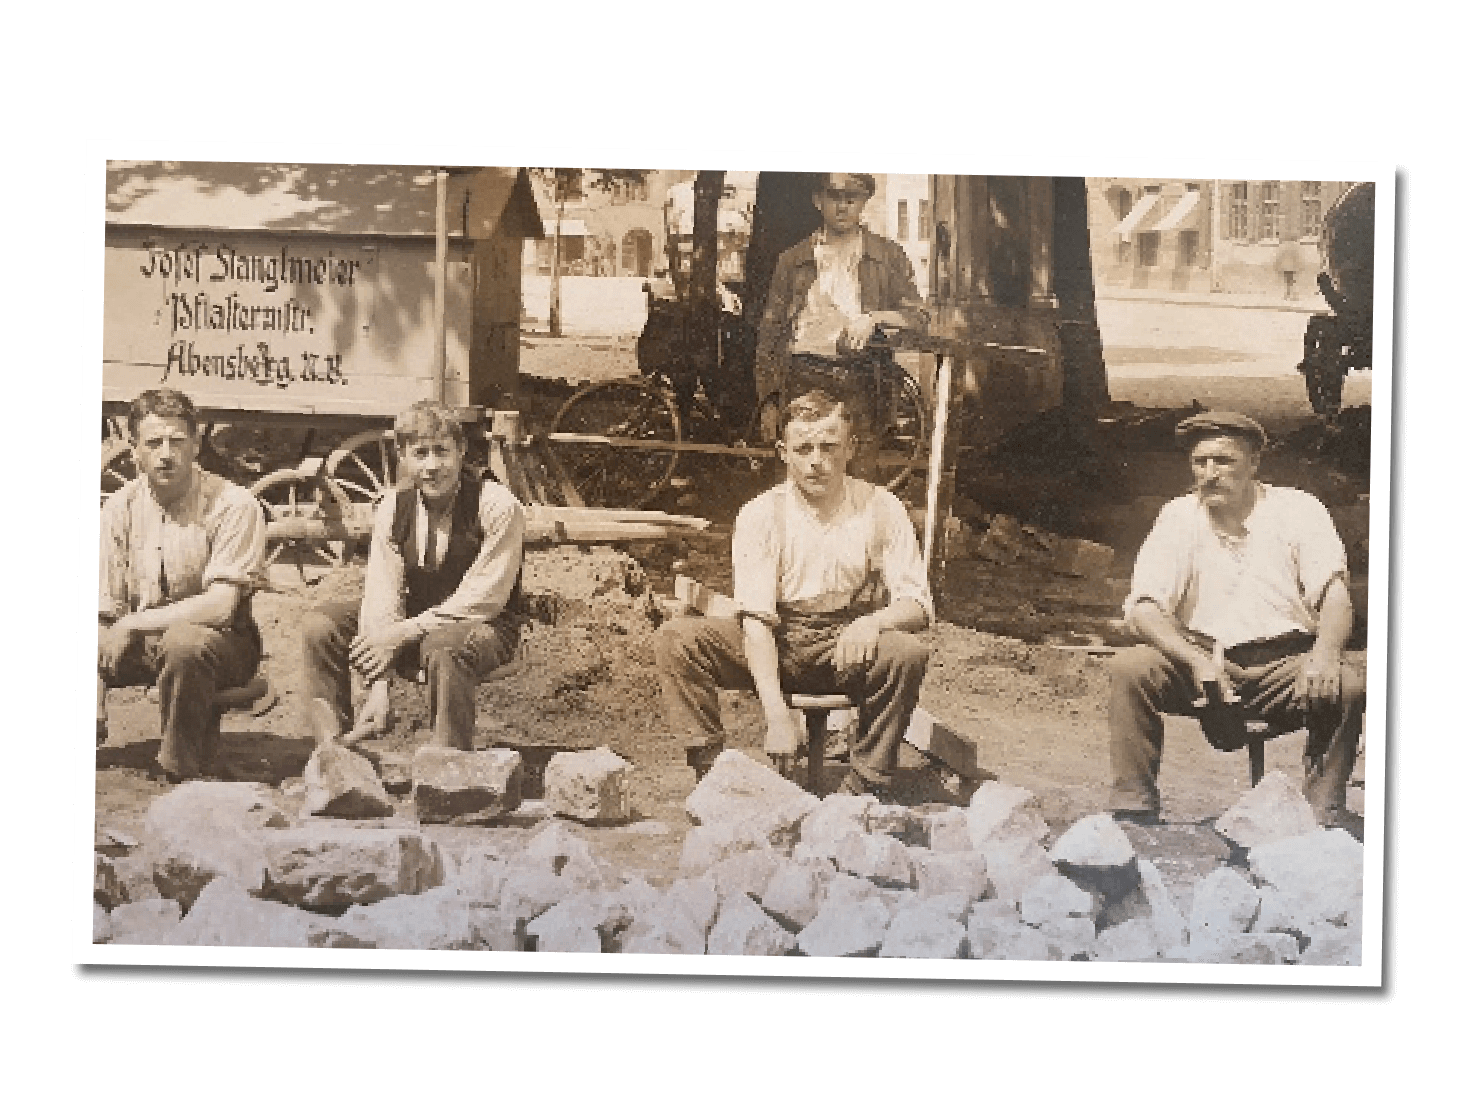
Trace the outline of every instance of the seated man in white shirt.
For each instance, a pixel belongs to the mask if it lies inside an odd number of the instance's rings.
[[[201,468],[196,461],[200,448],[198,413],[188,397],[174,389],[149,389],[132,402],[127,420],[139,476],[108,498],[102,509],[97,706],[98,741],[106,737],[106,694],[110,687],[157,683],[163,739],[156,764],[172,782],[210,774],[220,727],[214,700],[218,690],[243,685],[254,676],[262,655],[261,638],[251,613],[251,598],[264,566],[266,527],[261,505],[247,490]]]
[[[734,524],[732,549],[737,619],[676,618],[661,628],[657,641],[657,662],[671,716],[693,736],[686,758],[700,778],[725,746],[717,693],[720,688],[754,688],[766,715],[766,752],[778,759],[797,754],[798,730],[783,692],[845,693],[858,707],[858,734],[841,792],[883,794],[892,782],[901,741],[919,696],[929,653],[911,633],[926,629],[935,613],[915,532],[902,503],[889,491],[845,474],[855,448],[853,426],[842,402],[817,389],[790,402],[784,409],[779,454],[786,467],[787,480],[744,505]]]
[[[312,610],[303,621],[305,698],[325,700],[337,713],[340,729],[351,725],[350,665],[369,683],[369,692],[356,727],[382,733],[389,720],[388,670],[392,667],[411,680],[423,672],[430,691],[431,744],[470,750],[475,720],[476,683],[515,655],[525,617],[520,611],[519,592],[525,517],[521,505],[506,487],[463,468],[466,438],[454,411],[432,402],[418,402],[398,417],[394,426],[402,479],[397,490],[385,496],[376,510],[361,602],[331,602]]]
[[[1364,664],[1343,656],[1353,623],[1345,550],[1327,510],[1313,495],[1255,480],[1265,433],[1252,418],[1229,412],[1204,412],[1180,423],[1177,441],[1188,449],[1196,490],[1165,505],[1138,555],[1124,616],[1143,643],[1114,657],[1109,721],[1112,776],[1110,807],[1116,817],[1149,824],[1159,819],[1158,779],[1164,743],[1163,713],[1202,714],[1193,704],[1214,683],[1238,698],[1236,716],[1262,719],[1279,733],[1307,725],[1304,792],[1321,823],[1333,822],[1344,808],[1346,785],[1355,762],[1365,704]],[[1202,715],[1211,740],[1214,715]],[[1216,746],[1242,744],[1230,734]]]

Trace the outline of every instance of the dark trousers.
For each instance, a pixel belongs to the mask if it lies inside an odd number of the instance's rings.
[[[782,401],[784,405],[814,389],[820,389],[844,403],[852,422],[857,449],[848,471],[851,475],[872,482],[877,480],[877,432],[883,424],[877,386],[878,364],[884,357],[864,354],[853,358],[831,359],[804,353],[794,353],[789,360]]]
[[[888,786],[897,766],[900,743],[919,698],[929,653],[910,633],[886,631],[880,636],[878,656],[867,666],[841,675],[833,667],[834,636],[792,648],[778,635],[782,687],[789,693],[846,693],[858,709],[858,737],[851,755],[852,768],[870,785]],[[738,619],[686,617],[668,621],[656,635],[656,660],[667,707],[676,726],[692,735],[691,750],[717,753],[726,745],[718,701],[719,689],[753,689],[753,682],[746,662],[742,625]]]
[[[422,674],[428,686],[432,740],[463,750],[471,749],[475,720],[475,689],[478,682],[514,657],[520,638],[519,626],[500,618],[492,622],[461,622],[445,626],[400,649],[394,667],[404,678],[418,680]],[[343,728],[352,724],[349,648],[358,631],[358,602],[329,602],[308,612],[303,624],[304,667],[306,699],[322,698],[332,706]]]
[[[1164,744],[1163,714],[1194,715],[1195,686],[1190,673],[1150,645],[1139,645],[1120,652],[1112,658],[1109,720],[1112,779],[1109,806],[1111,810],[1160,810],[1158,780]],[[1346,786],[1354,766],[1366,700],[1365,666],[1357,659],[1342,657],[1339,708],[1309,721],[1304,793],[1319,817],[1344,806]],[[1294,699],[1293,687],[1306,653],[1298,652],[1243,667],[1247,678],[1233,684],[1245,716],[1267,722],[1274,733],[1286,733],[1306,725],[1306,716]]]
[[[254,677],[261,659],[261,638],[254,626],[223,631],[195,624],[177,624],[156,636],[146,636],[135,642],[110,675],[99,673],[99,698],[106,687],[157,685],[160,706],[162,743],[158,757],[159,766],[173,778],[190,779],[210,770],[218,745],[220,717],[213,703],[218,690],[244,685]]]

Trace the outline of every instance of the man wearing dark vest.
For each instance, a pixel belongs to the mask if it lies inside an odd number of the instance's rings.
[[[375,514],[361,603],[333,602],[315,608],[304,621],[305,699],[322,698],[336,710],[341,728],[351,725],[350,666],[369,684],[369,695],[357,718],[356,727],[384,732],[389,720],[388,671],[394,667],[406,678],[423,676],[429,688],[431,743],[465,750],[472,748],[476,684],[515,655],[524,618],[518,607],[524,524],[524,510],[506,487],[464,469],[465,437],[453,410],[430,402],[418,402],[399,416],[394,426],[402,476],[398,488],[384,497]]]

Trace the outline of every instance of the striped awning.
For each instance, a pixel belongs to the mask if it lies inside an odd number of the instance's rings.
[[[1187,191],[1161,222],[1156,225],[1154,229],[1161,232],[1169,231],[1177,227],[1195,208],[1199,199],[1199,191]]]
[[[1132,209],[1116,228],[1116,233],[1125,241],[1129,241],[1134,231],[1141,223],[1155,205],[1159,198],[1159,193],[1153,192],[1147,192],[1138,199]]]

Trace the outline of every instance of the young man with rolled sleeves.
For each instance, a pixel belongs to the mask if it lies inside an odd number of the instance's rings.
[[[420,401],[398,417],[394,426],[402,481],[376,508],[361,602],[332,602],[308,613],[303,626],[305,699],[324,699],[338,715],[339,727],[380,734],[389,727],[389,674],[392,668],[409,680],[423,676],[429,688],[430,743],[468,751],[473,745],[476,684],[515,656],[525,618],[518,608],[525,516],[520,504],[507,488],[464,467],[465,436],[455,412],[438,404]],[[350,669],[357,669],[370,688],[355,722],[350,703]]]
[[[251,598],[263,572],[266,537],[264,512],[251,492],[198,466],[199,418],[191,399],[174,389],[150,389],[133,401],[127,419],[138,476],[108,498],[102,508],[97,705],[98,744],[107,738],[106,695],[111,687],[157,684],[163,737],[156,765],[174,783],[212,773],[220,718],[213,705],[218,691],[248,683],[256,673],[262,654],[261,637],[251,613]]]
[[[1195,491],[1166,503],[1141,548],[1124,610],[1126,621],[1142,643],[1113,657],[1109,719],[1112,778],[1109,806],[1117,818],[1150,824],[1160,820],[1158,781],[1164,742],[1163,714],[1201,714],[1194,701],[1219,688],[1236,699],[1234,716],[1261,719],[1279,734],[1307,725],[1304,793],[1321,824],[1332,823],[1344,811],[1346,787],[1356,759],[1365,708],[1364,662],[1344,653],[1354,622],[1345,549],[1325,506],[1309,493],[1256,480],[1266,435],[1257,421],[1235,412],[1203,412],[1177,425],[1177,442],[1189,453]]]
[[[846,475],[854,450],[854,430],[843,402],[822,391],[812,391],[787,404],[779,449],[787,480],[744,505],[734,523],[732,549],[736,618],[685,617],[671,620],[657,632],[656,660],[672,721],[688,736],[687,761],[700,778],[726,746],[717,697],[719,688],[755,689],[766,719],[766,752],[776,759],[791,759],[798,751],[798,732],[784,692],[846,693],[858,708],[858,731],[842,793],[888,795],[897,765],[900,744],[919,698],[929,653],[913,634],[928,627],[935,613],[918,542],[904,505],[888,490]]]

